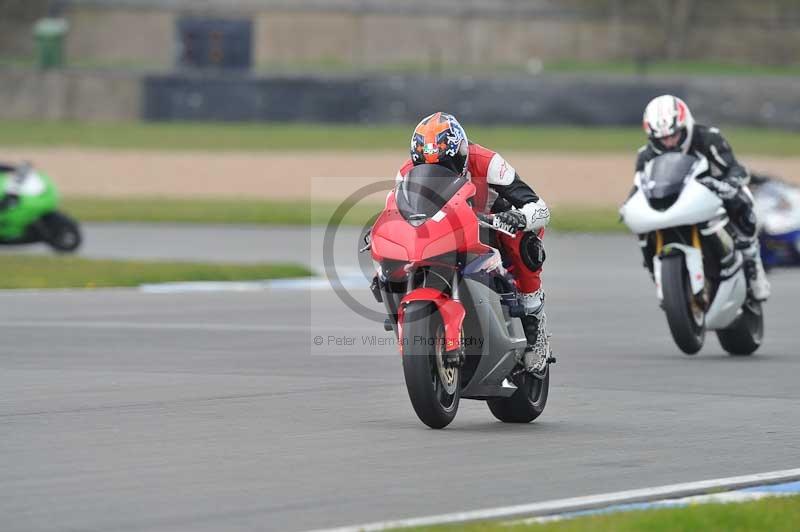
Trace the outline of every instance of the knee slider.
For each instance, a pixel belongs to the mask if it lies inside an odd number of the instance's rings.
[[[527,232],[520,241],[520,253],[522,260],[526,267],[533,271],[538,271],[543,265],[546,259],[546,253],[542,242],[534,232]]]

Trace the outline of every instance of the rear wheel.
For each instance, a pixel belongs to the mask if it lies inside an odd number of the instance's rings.
[[[550,371],[548,366],[543,377],[538,377],[526,372],[513,379],[518,388],[510,398],[498,398],[486,400],[491,413],[499,420],[508,423],[528,423],[539,417],[545,408],[549,392]]]
[[[661,276],[664,308],[671,333],[675,342],[682,351],[687,354],[695,354],[703,347],[705,336],[705,312],[699,304],[691,290],[691,286],[685,266],[683,255],[673,255],[662,259],[662,265]]]
[[[68,216],[58,212],[52,212],[42,217],[41,222],[42,226],[41,231],[43,240],[59,252],[73,252],[81,245],[82,239],[81,233],[77,222]]]
[[[763,340],[764,327],[762,306],[760,302],[748,302],[742,307],[742,312],[733,323],[727,329],[716,331],[719,341],[724,350],[733,355],[749,355],[755,352],[760,346]]]
[[[406,307],[402,329],[403,354],[402,358],[405,381],[410,400],[415,411],[420,420],[431,428],[439,429],[447,426],[454,418],[457,412],[460,398],[460,371],[458,367],[447,364],[445,358],[445,335],[441,317],[434,305],[428,302],[412,302]]]

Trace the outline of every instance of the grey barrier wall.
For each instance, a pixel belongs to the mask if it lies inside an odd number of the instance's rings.
[[[505,124],[633,125],[640,122],[642,108],[651,96],[670,91],[687,99],[702,120],[727,124],[763,126],[800,130],[800,78],[695,78],[687,79],[550,75],[497,79],[447,78],[410,76],[346,77],[249,77],[245,75],[195,74],[149,75],[113,71],[70,69],[45,72],[20,68],[0,68],[0,119],[93,120],[147,120],[296,121],[355,123],[413,123],[426,113],[442,109],[454,112],[470,123]]]
[[[62,120],[85,121],[126,121],[139,120],[142,114],[143,88],[142,76],[136,73],[81,70],[77,69],[41,71],[27,68],[0,68],[0,120]]]
[[[435,110],[448,110],[470,123],[495,124],[631,125],[640,122],[642,109],[649,99],[659,94],[673,93],[685,98],[689,104],[701,109],[704,120],[733,124],[800,129],[800,78],[697,78],[687,79],[550,75],[497,79],[451,78],[408,76],[265,77],[193,75],[172,74],[147,77],[144,82],[143,118],[147,120],[180,120],[267,121],[363,123],[410,123]]]

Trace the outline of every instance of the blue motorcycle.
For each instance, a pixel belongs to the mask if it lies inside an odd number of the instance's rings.
[[[755,207],[760,223],[760,233],[761,253],[764,266],[768,269],[777,267],[800,266],[800,188],[779,180],[763,176],[754,175],[751,186],[755,199]]]

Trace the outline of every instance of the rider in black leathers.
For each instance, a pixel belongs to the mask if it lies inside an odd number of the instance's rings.
[[[761,261],[753,197],[748,188],[750,176],[746,168],[737,161],[730,145],[717,128],[696,124],[688,107],[681,99],[668,94],[653,99],[645,109],[643,125],[650,141],[639,150],[636,163],[636,183],[647,162],[661,154],[670,151],[702,155],[710,162],[711,176],[700,180],[722,199],[733,228],[737,246],[742,252],[746,262],[746,269],[752,295],[757,300],[766,300],[770,294],[770,287]]]
[[[17,167],[0,162],[0,173],[9,174],[9,176],[6,181],[5,188],[2,199],[0,199],[0,212],[12,207],[16,205],[19,201],[19,189],[21,177],[19,174],[19,168]]]

